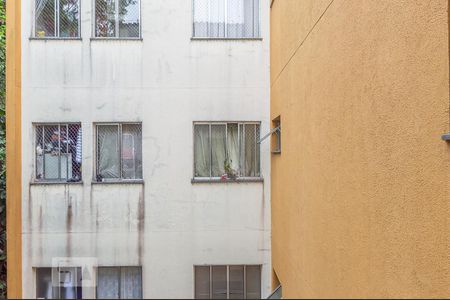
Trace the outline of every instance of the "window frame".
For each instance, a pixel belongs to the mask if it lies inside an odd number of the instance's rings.
[[[117,13],[115,15],[115,31],[116,33],[114,37],[105,37],[97,36],[97,25],[96,8],[97,0],[93,0],[92,7],[93,8],[92,13],[92,35],[91,40],[138,40],[138,41],[143,39],[142,36],[142,0],[136,0],[139,1],[138,9],[139,17],[139,32],[138,37],[120,37],[119,24],[119,11],[117,8],[120,0],[115,0]]]
[[[40,37],[36,34],[37,28],[37,17],[36,4],[36,0],[31,0],[34,1],[33,6],[33,21],[32,23],[34,28],[32,29],[31,39],[36,40],[81,40],[81,22],[82,24],[81,15],[82,17],[81,11],[82,7],[81,6],[81,0],[77,0],[78,2],[78,25],[77,27],[78,31],[78,35],[75,37],[61,37],[60,34],[60,4],[59,6],[61,0],[55,0],[55,11],[54,15],[55,21],[54,20],[55,32],[55,36],[48,36]]]
[[[195,1],[199,0],[192,0],[191,3],[191,40],[257,40],[262,40],[261,18],[261,14],[262,10],[261,5],[262,1],[258,0],[258,31],[256,36],[255,34],[251,37],[228,37],[228,19],[225,23],[225,37],[213,37],[209,36],[203,37],[199,37],[195,35]],[[228,4],[228,0],[224,0],[225,2],[225,12],[227,12]],[[210,13],[209,11],[208,19],[210,19]],[[254,32],[254,27],[253,30]]]
[[[95,163],[93,164],[94,168],[94,175],[93,182],[96,183],[108,184],[109,183],[139,183],[143,182],[144,173],[143,136],[143,129],[142,122],[98,122],[94,124],[94,153]],[[99,166],[98,143],[99,143],[98,126],[118,126],[118,137],[120,142],[119,146],[120,176],[119,178],[109,178],[105,181],[97,181]],[[140,126],[141,130],[141,148],[142,178],[130,179],[123,178],[123,155],[122,151],[123,147],[123,137],[122,126],[125,125],[136,125]]]
[[[83,181],[83,171],[82,173],[84,147],[83,146],[84,139],[83,138],[83,127],[81,122],[51,122],[47,123],[32,123],[33,131],[33,156],[34,164],[33,179],[33,183],[38,184],[81,184]],[[37,176],[37,153],[36,149],[37,145],[36,143],[37,135],[37,128],[40,127],[44,130],[45,127],[58,126],[58,131],[61,136],[61,126],[64,125],[67,131],[68,125],[77,125],[80,127],[82,134],[81,145],[81,161],[80,180],[72,182],[68,179],[61,178],[61,153],[59,153],[59,160],[58,179],[44,179],[46,178],[38,179]],[[45,159],[43,165],[43,172],[45,175]],[[43,139],[45,139],[45,134],[43,134]],[[42,147],[45,147],[44,143]]]
[[[244,287],[243,292],[244,296],[243,299],[247,299],[247,267],[259,267],[260,281],[260,296],[262,296],[262,287],[263,289],[262,280],[262,264],[231,264],[229,265],[223,264],[221,265],[194,265],[193,268],[193,299],[198,299],[196,298],[197,292],[196,285],[196,268],[199,267],[204,267],[202,268],[209,267],[209,299],[212,299],[213,293],[213,267],[226,267],[227,279],[227,298],[225,299],[230,299],[230,267],[243,267],[243,285]]]
[[[244,149],[245,151],[245,137],[244,139],[244,143],[243,147],[240,143],[241,139],[241,134],[240,129],[242,124],[245,131],[245,125],[256,125],[254,129],[258,128],[261,134],[261,121],[194,121],[193,123],[192,135],[193,149],[193,168],[192,172],[193,176],[193,181],[197,180],[202,181],[206,180],[209,181],[216,181],[221,179],[221,176],[212,176],[212,148],[211,129],[212,125],[226,125],[225,134],[225,141],[226,149],[228,149],[228,124],[238,124],[239,157],[239,176],[237,180],[233,180],[229,179],[226,181],[239,181],[239,179],[246,180],[252,180],[256,179],[261,178],[262,174],[261,169],[261,149],[255,132],[255,167],[258,166],[258,176],[241,176],[241,174],[245,174],[245,169],[243,169],[243,163],[245,166],[245,162],[241,161],[242,155],[241,150]],[[195,176],[195,165],[196,163],[195,158],[196,154],[195,143],[195,125],[209,125],[210,163],[209,177]],[[228,150],[226,153],[228,159]]]
[[[95,274],[96,278],[95,295],[96,299],[100,299],[98,296],[98,278],[99,274],[98,270],[101,269],[118,269],[119,271],[119,298],[117,299],[122,299],[124,298],[120,298],[121,292],[121,288],[122,268],[138,268],[140,272],[141,282],[141,293],[140,298],[136,298],[139,299],[144,299],[143,296],[144,290],[143,267],[141,266],[98,266],[97,265]]]
[[[50,272],[52,294],[52,298],[50,299],[63,299],[59,296],[61,296],[61,286],[53,286],[54,274],[55,271],[58,275],[58,278],[60,282],[61,274],[61,267],[57,267],[51,266],[52,267],[47,267],[43,266],[45,267],[33,267],[34,287],[34,293],[35,297],[33,298],[37,298],[38,286],[38,270],[49,270]],[[72,269],[76,269],[77,281],[78,283],[78,273],[80,273],[81,277],[80,281],[81,279],[82,281],[83,274],[83,270],[81,266],[74,266],[70,267],[65,267],[63,268]],[[81,288],[81,295],[83,298],[83,285],[79,286],[77,285],[72,287],[76,288],[75,289],[78,296],[78,288]],[[57,292],[56,298],[55,295],[54,294],[56,290]]]

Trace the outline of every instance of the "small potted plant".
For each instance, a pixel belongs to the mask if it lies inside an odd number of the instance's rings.
[[[231,165],[232,162],[233,161],[227,158],[224,162],[224,166],[225,174],[222,175],[221,179],[224,180],[236,180],[238,177],[237,171],[233,169]]]

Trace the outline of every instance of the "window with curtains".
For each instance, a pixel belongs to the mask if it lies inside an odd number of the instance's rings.
[[[260,137],[260,124],[247,122],[231,123],[221,123],[215,122],[211,123],[197,122],[194,125],[194,178],[220,178],[235,179],[239,177],[260,177],[260,146],[258,142]]]
[[[215,266],[194,266],[195,280],[195,299],[261,299],[261,265],[219,265]]]
[[[81,267],[66,267],[52,268],[36,268],[36,299],[82,299],[82,272]]]
[[[80,35],[80,0],[35,0],[35,37],[40,38],[78,38]]]
[[[141,124],[133,123],[110,123],[106,124],[96,124],[96,181],[101,182],[124,180],[138,180],[142,179],[142,128]]]
[[[140,15],[140,0],[95,0],[95,37],[102,38],[140,38],[141,34]]]
[[[245,38],[260,38],[260,31],[259,0],[194,0],[193,5],[193,37],[202,38],[228,38],[232,39]]]
[[[142,299],[142,267],[98,267],[97,272],[97,299]]]
[[[82,177],[82,128],[80,123],[60,123],[58,124],[41,124],[35,125],[35,151],[36,181],[54,181],[77,182],[81,181]]]

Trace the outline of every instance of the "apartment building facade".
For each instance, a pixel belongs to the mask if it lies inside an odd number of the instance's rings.
[[[271,270],[270,239],[270,145],[258,142],[262,134],[269,131],[269,1],[261,0],[38,0],[34,1],[11,1],[9,20],[9,64],[15,66],[8,75],[8,85],[18,87],[15,94],[9,89],[9,167],[21,166],[18,173],[9,172],[8,211],[10,249],[9,280],[11,284],[10,297],[42,298],[260,298],[269,295]]]
[[[449,34],[448,0],[425,1],[307,0],[273,0],[271,10],[271,118],[275,129],[272,141],[272,241],[274,288],[281,285],[283,298],[446,298],[450,296],[449,282],[450,266],[448,258],[450,246],[449,227],[450,169],[449,118]]]

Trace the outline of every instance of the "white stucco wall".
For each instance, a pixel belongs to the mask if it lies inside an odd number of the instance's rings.
[[[191,40],[192,17],[191,0],[142,0],[142,41],[116,41],[90,40],[92,24],[91,0],[82,0],[82,40],[68,41],[29,40],[32,30],[32,1],[23,1],[23,79],[23,120],[23,297],[32,297],[36,294],[32,267],[51,266],[52,257],[97,257],[101,266],[143,265],[143,296],[149,298],[192,298],[194,291],[193,265],[206,264],[263,264],[262,297],[270,294],[270,156],[268,143],[263,143],[261,149],[261,171],[266,183],[230,183],[192,184],[193,152],[192,125],[194,121],[262,121],[261,134],[269,131],[269,0],[261,0],[261,40],[214,40],[205,41]],[[141,121],[143,130],[144,185],[93,185],[93,123],[104,121]],[[30,185],[34,174],[32,122],[81,122],[83,127],[83,185]]]

